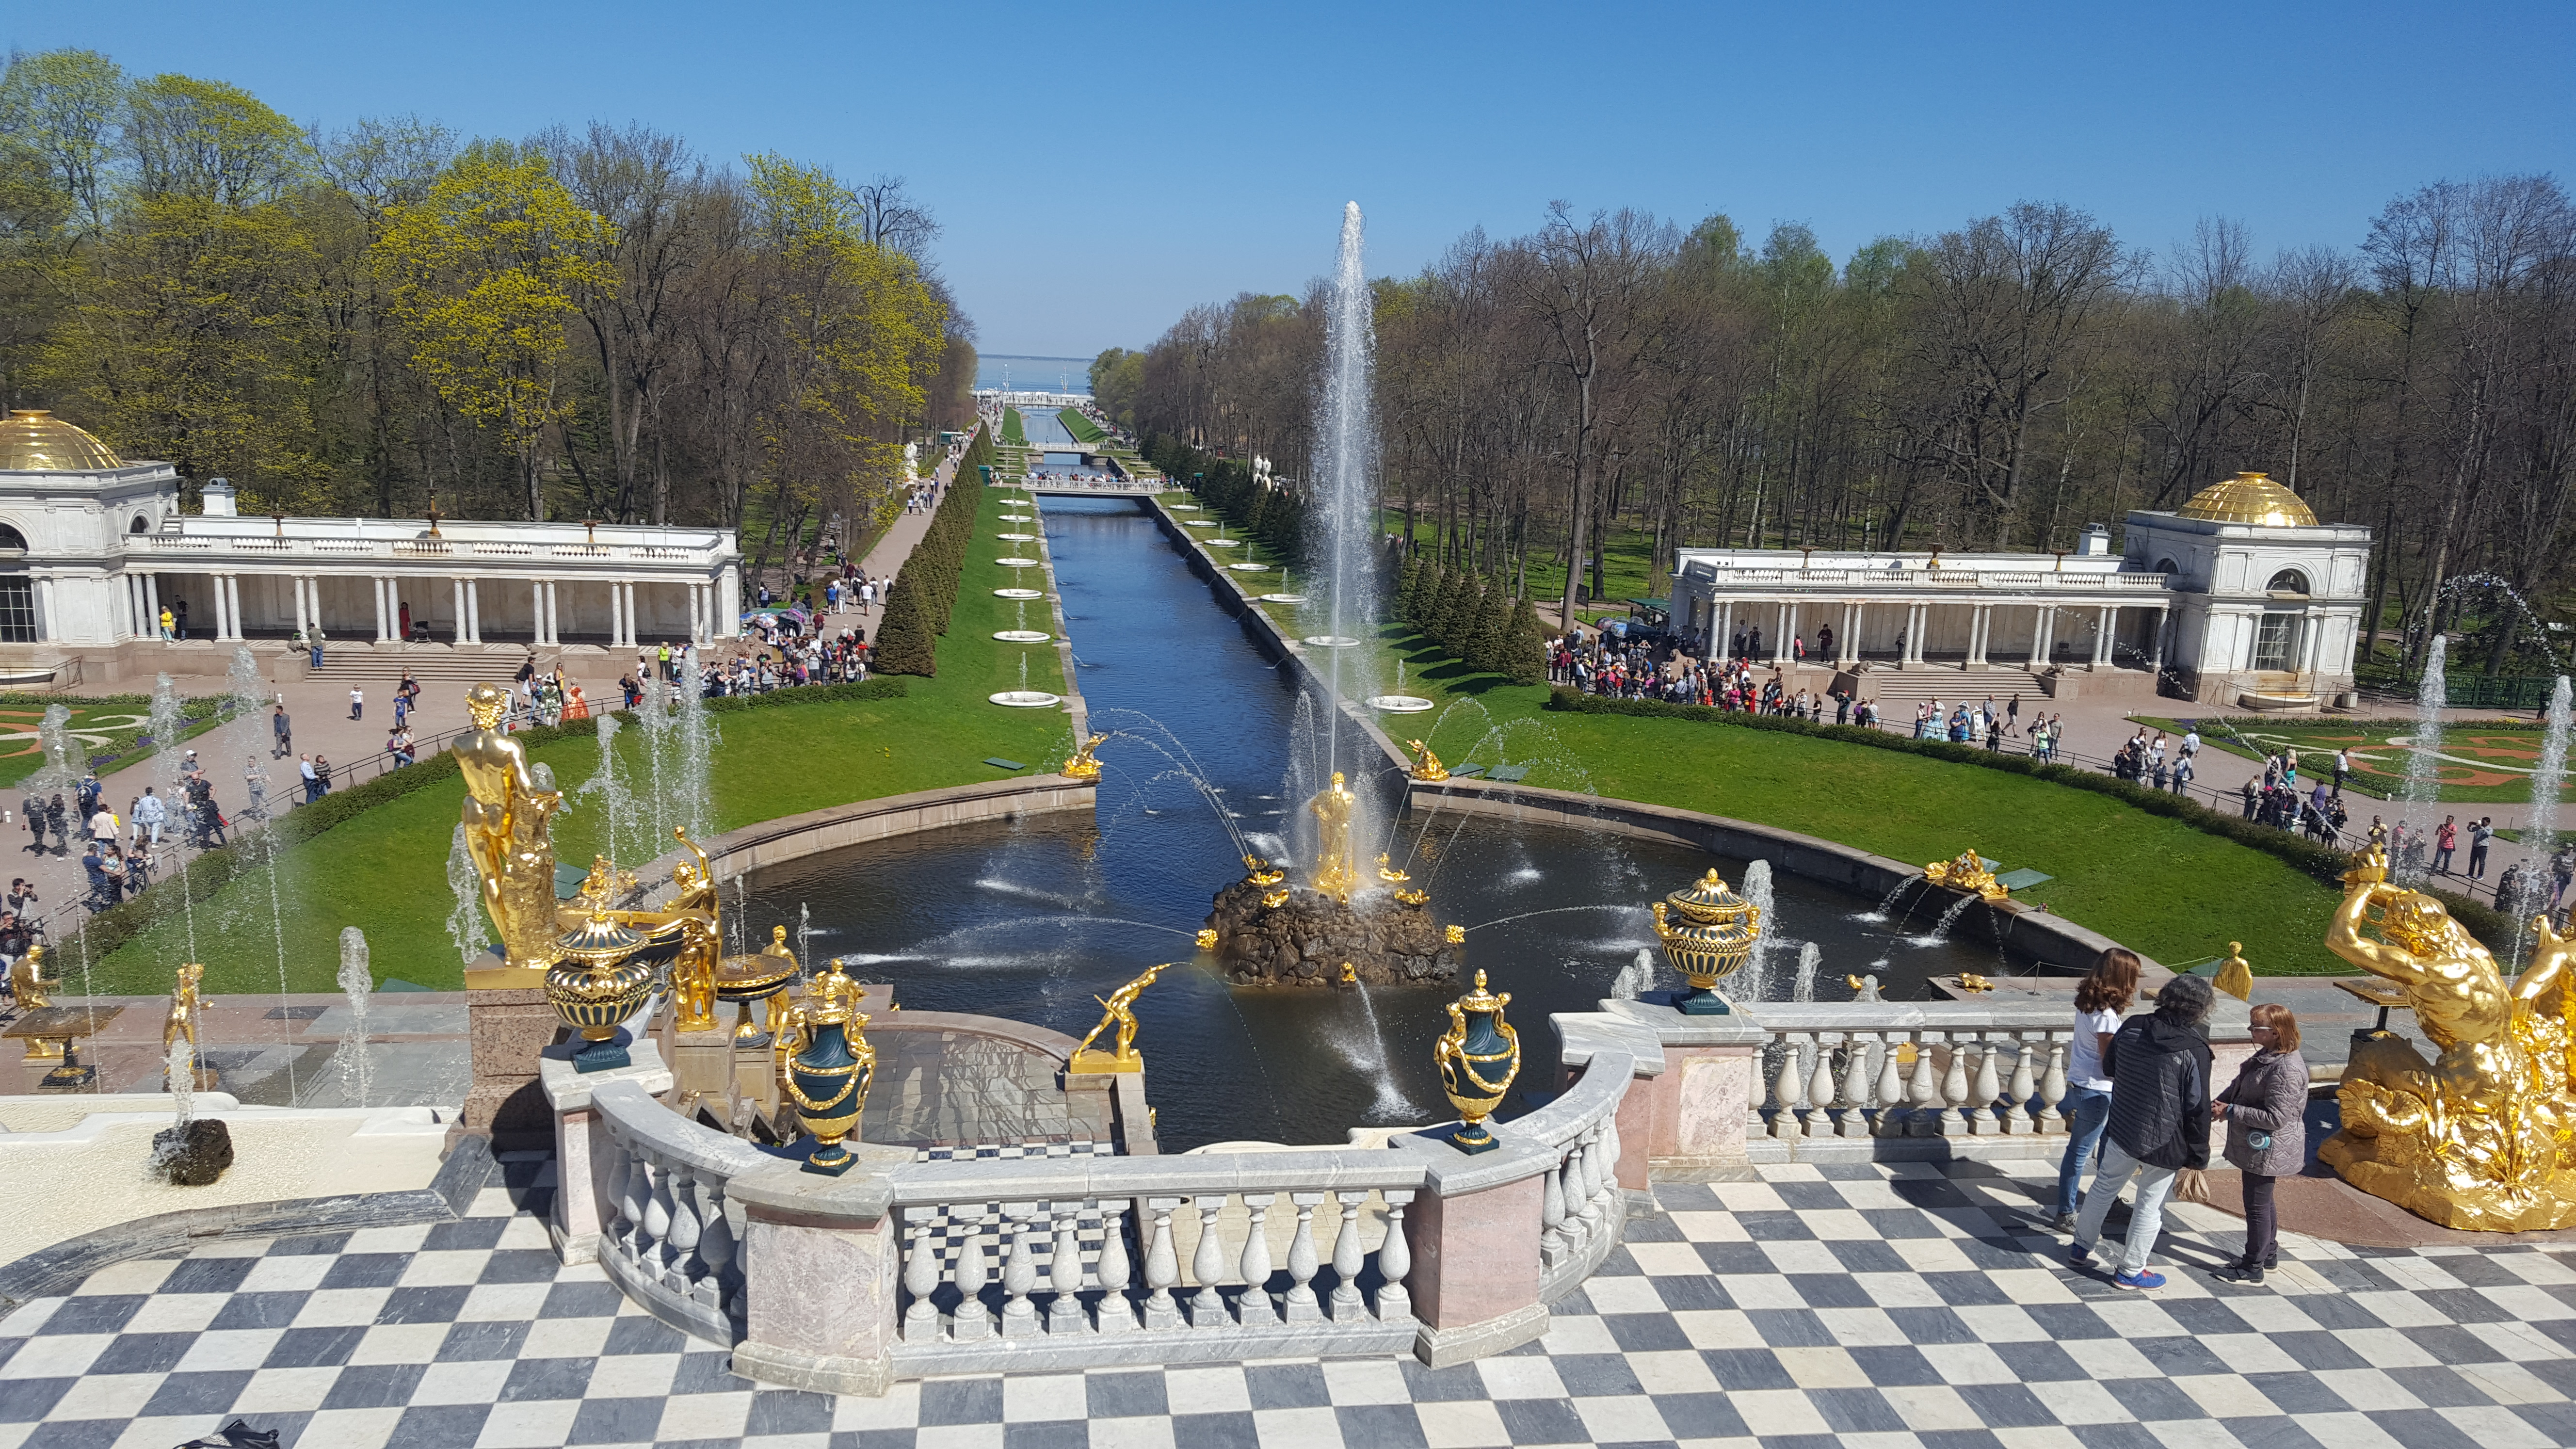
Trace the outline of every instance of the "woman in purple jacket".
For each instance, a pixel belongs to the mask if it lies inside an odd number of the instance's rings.
[[[2266,1002],[2251,1008],[2251,1033],[2257,1051],[2212,1105],[2212,1116],[2227,1123],[2226,1159],[2241,1170],[2247,1232],[2244,1252],[2237,1262],[2215,1271],[2215,1277],[2250,1284],[2262,1284],[2266,1270],[2276,1265],[2278,1224],[2275,1191],[2278,1177],[2297,1174],[2305,1168],[2304,1114],[2308,1095],[2308,1069],[2299,1051],[2300,1035],[2293,1013],[2285,1006]]]

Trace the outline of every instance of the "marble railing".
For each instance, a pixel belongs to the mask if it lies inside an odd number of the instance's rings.
[[[1748,1086],[1748,1135],[1778,1139],[2011,1136],[2062,1132],[2066,1053],[2072,1038],[2070,1011],[2062,1005],[2001,1005],[1962,1001],[1913,1003],[1760,1003],[1745,1013],[1768,1037]]]
[[[636,1081],[603,1083],[592,1099],[602,1133],[594,1150],[593,1181],[598,1198],[598,1261],[626,1295],[656,1316],[692,1335],[728,1344],[738,1337],[743,1318],[742,1215],[728,1200],[728,1182],[739,1173],[776,1168],[779,1160],[740,1140],[688,1122],[661,1105]]]

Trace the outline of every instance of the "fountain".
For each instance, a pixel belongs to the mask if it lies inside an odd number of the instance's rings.
[[[1755,908],[1754,922],[1758,924],[1776,921],[1776,906],[1772,869],[1768,860],[1756,860],[1748,864],[1743,876],[1742,898]],[[1744,969],[1748,977],[1747,993],[1754,999],[1768,999],[1767,960],[1777,941],[1771,932],[1765,930],[1751,945]]]
[[[336,979],[346,996],[350,1018],[335,1053],[340,1066],[344,1092],[353,1107],[367,1107],[372,1091],[372,1054],[368,1021],[373,984],[366,939],[360,927],[344,927],[340,937],[341,962]]]
[[[2417,693],[2415,729],[2407,741],[2409,752],[2404,784],[2399,798],[2407,808],[2400,818],[2410,837],[2424,830],[2439,796],[2440,753],[2442,746],[2442,712],[2447,700],[2446,662],[2447,638],[2438,633],[2430,640]],[[2410,849],[2397,855],[2397,879],[2405,885],[2421,881],[2423,853]]]
[[[679,753],[677,776],[678,794],[672,826],[684,828],[694,837],[705,840],[717,833],[710,774],[713,753],[722,740],[705,707],[705,682],[697,650],[692,646],[682,652],[678,699],[673,733]],[[659,830],[656,838],[669,839],[669,830]]]
[[[1821,949],[1815,942],[1805,942],[1800,945],[1796,975],[1790,1000],[1809,1003],[1815,999],[1814,992],[1817,976],[1821,963]]]
[[[478,872],[466,839],[465,828],[460,822],[453,830],[446,872],[454,902],[445,924],[462,964],[469,967],[485,952],[489,933],[484,922]]]

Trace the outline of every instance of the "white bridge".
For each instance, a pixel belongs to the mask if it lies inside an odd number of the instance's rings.
[[[1088,394],[990,389],[976,391],[973,395],[980,401],[989,401],[1005,407],[1044,408],[1052,409],[1079,408],[1093,401]]]

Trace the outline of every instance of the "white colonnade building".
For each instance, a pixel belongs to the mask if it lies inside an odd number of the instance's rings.
[[[710,644],[739,636],[740,556],[732,529],[602,524],[239,515],[232,486],[217,478],[204,484],[202,513],[182,513],[177,471],[165,462],[126,462],[89,433],[40,411],[21,410],[0,423],[0,674],[28,680],[75,660],[88,683],[159,671],[221,673],[234,644],[320,632],[335,651],[359,645],[402,657],[425,651],[613,651],[668,642]],[[159,615],[185,605],[186,639],[172,646],[160,638]],[[193,665],[184,655],[209,650],[213,656]]]
[[[1903,699],[2016,689],[2056,696],[2150,696],[2159,689],[2223,708],[2312,710],[2352,693],[2372,534],[2365,526],[2321,524],[2298,496],[2258,473],[2242,473],[2204,489],[2176,511],[2131,511],[2121,551],[2099,524],[2086,530],[2075,551],[2066,554],[1680,549],[1670,603],[1672,627],[1711,654],[1759,636],[1759,659],[1786,668],[1803,642],[1807,669],[1880,670],[1862,696]],[[1968,683],[1956,676],[1999,672],[2026,676]]]

